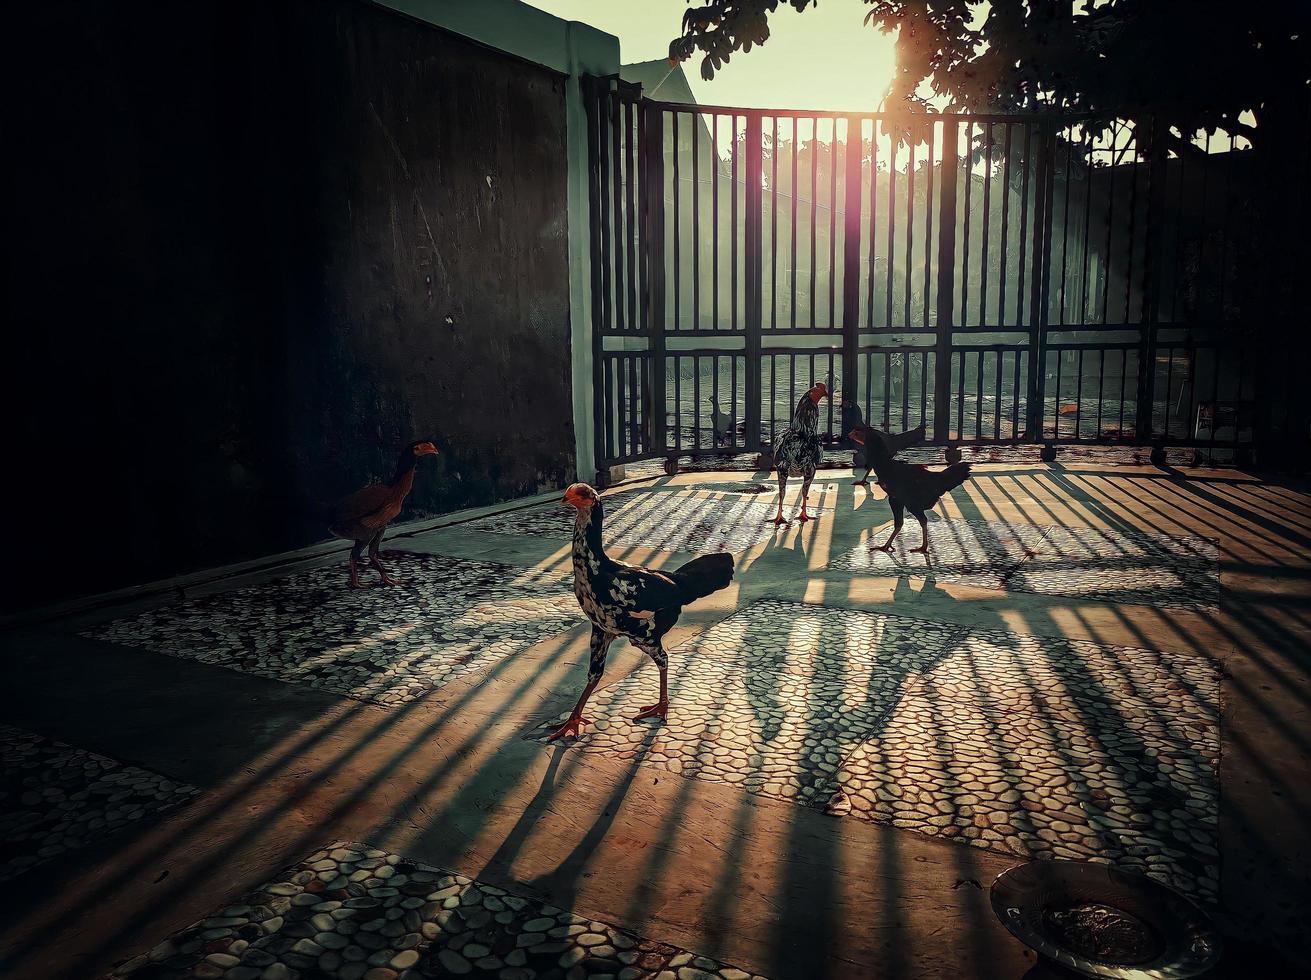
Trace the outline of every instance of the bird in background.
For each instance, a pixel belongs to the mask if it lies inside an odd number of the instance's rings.
[[[723,412],[716,396],[712,395],[707,399],[712,407],[712,425],[714,436],[714,441],[716,446],[726,442],[731,442],[734,434],[734,426],[730,417]]]
[[[877,436],[891,457],[895,457],[898,452],[923,442],[926,437],[926,427],[922,424],[914,429],[897,434],[893,434],[861,424],[846,430],[848,438],[863,449],[865,472],[861,479],[854,482],[853,486],[869,487],[869,474],[875,471],[877,483],[878,477],[876,466],[878,458],[872,455],[868,447],[870,440]],[[860,440],[856,438],[856,433],[860,433]]]
[[[369,564],[378,572],[381,586],[394,584],[396,580],[390,577],[380,559],[379,548],[384,530],[398,515],[413,486],[416,465],[420,457],[439,454],[436,445],[430,440],[420,440],[409,444],[401,450],[393,477],[389,483],[371,485],[342,498],[329,507],[329,527],[334,535],[354,542],[349,561],[350,588],[361,588],[358,570],[362,550],[367,543],[369,549]]]
[[[699,556],[669,573],[633,565],[608,557],[603,546],[603,505],[597,491],[586,483],[575,483],[567,489],[561,504],[576,508],[572,548],[575,597],[592,626],[587,682],[569,718],[549,738],[577,737],[581,725],[591,723],[582,713],[602,675],[611,643],[622,636],[653,660],[659,671],[659,700],[645,707],[632,719],[666,718],[669,707],[666,654],[662,639],[679,619],[683,606],[728,587],[734,574],[734,556],[724,552]]]
[[[871,545],[872,550],[890,551],[903,526],[903,512],[907,510],[918,519],[922,532],[922,544],[911,552],[928,553],[927,514],[943,495],[965,482],[970,477],[970,464],[966,462],[955,463],[939,471],[895,459],[888,441],[897,441],[900,437],[887,438],[877,430],[865,427],[849,433],[852,440],[864,445],[881,489],[886,493],[893,513],[894,529],[882,545]]]
[[[823,382],[817,382],[799,400],[791,422],[777,440],[773,453],[773,465],[777,472],[778,486],[778,506],[774,524],[786,523],[782,513],[788,474],[799,475],[803,478],[801,511],[797,518],[803,522],[810,519],[807,510],[808,493],[816,470],[822,459],[822,453],[818,428],[818,402],[829,395],[828,386]]]

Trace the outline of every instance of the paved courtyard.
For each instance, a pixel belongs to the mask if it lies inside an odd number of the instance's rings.
[[[0,974],[18,977],[414,978],[431,976],[668,978],[1022,976],[1035,962],[992,918],[986,886],[1019,859],[1060,857],[1112,863],[1152,875],[1207,907],[1246,967],[1306,955],[1311,666],[1311,495],[1234,471],[987,463],[937,508],[924,557],[913,520],[890,554],[869,549],[891,530],[887,501],[830,470],[817,476],[809,503],[817,521],[773,526],[773,482],[743,474],[689,474],[619,487],[609,498],[605,539],[615,557],[658,567],[723,549],[738,556],[734,586],[688,608],[669,639],[671,709],[667,723],[630,720],[657,692],[656,668],[627,644],[616,644],[578,740],[545,741],[584,683],[588,633],[569,586],[570,511],[550,504],[517,509],[388,540],[397,586],[348,590],[341,555],[97,608],[5,634],[15,684],[1,716],[0,875]],[[794,479],[784,513],[800,509]]]

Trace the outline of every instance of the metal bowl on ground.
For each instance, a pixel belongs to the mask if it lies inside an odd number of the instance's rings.
[[[1041,859],[1009,869],[997,877],[989,891],[994,912],[1011,933],[1046,959],[1084,976],[1122,980],[1168,980],[1200,976],[1219,962],[1220,943],[1207,915],[1190,900],[1151,878],[1104,864]]]

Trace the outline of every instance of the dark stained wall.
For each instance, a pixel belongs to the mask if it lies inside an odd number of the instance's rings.
[[[408,508],[410,517],[483,504],[561,485],[572,476],[563,79],[358,0],[199,0],[190,4],[104,3],[23,4],[14,15],[14,58],[5,68],[8,144],[5,399],[9,480],[29,488],[21,519],[8,523],[5,606],[12,608],[258,556],[325,538],[315,505],[390,473],[400,444],[433,435],[445,451],[435,465],[426,459]]]

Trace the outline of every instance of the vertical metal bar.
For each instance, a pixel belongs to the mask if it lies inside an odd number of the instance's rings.
[[[681,370],[682,358],[676,354],[672,357],[674,373],[674,443],[676,451],[682,449],[682,416],[683,412],[681,398]]]
[[[1030,173],[1032,158],[1033,124],[1024,123],[1025,141],[1022,177],[1021,175],[1019,250],[1018,262],[1017,309],[1014,326],[1024,326],[1025,296],[1025,285],[1027,272],[1026,255],[1028,243],[1028,224]]]
[[[963,348],[954,353],[959,362],[956,397],[957,401],[957,429],[958,437],[962,442],[965,438],[965,425],[963,412],[964,404],[966,363],[967,351]]]
[[[907,350],[901,353],[902,365],[902,408],[901,425],[903,430],[910,427],[908,423],[909,413],[909,384],[910,374],[909,369],[911,352]]]
[[[1015,354],[1014,376],[1012,380],[1012,408],[1010,438],[1015,439],[1019,438],[1021,432],[1020,425],[1020,415],[1019,402],[1022,383],[1022,362],[1024,358],[1023,351],[1016,349]]]
[[[977,353],[976,376],[976,440],[982,438],[982,415],[984,396],[984,352],[981,348]]]
[[[693,368],[693,449],[701,449],[701,436],[700,413],[701,400],[700,395],[701,369],[701,357],[695,355],[691,357]]]
[[[995,388],[994,401],[994,441],[1000,441],[1000,435],[1002,412],[1001,402],[1003,386],[1002,382],[1004,358],[1004,352],[999,349],[996,353]]]
[[[1176,348],[1172,347],[1169,350],[1167,366],[1165,396],[1163,410],[1163,428],[1164,436],[1168,439],[1170,435],[1170,411],[1173,377],[1173,365]]]
[[[614,289],[615,270],[611,260],[610,240],[611,236],[610,208],[615,199],[611,196],[610,177],[610,141],[607,137],[610,126],[610,101],[613,97],[609,88],[597,93],[598,187],[600,202],[600,304],[603,329],[611,330],[615,327]]]
[[[828,329],[837,327],[835,300],[836,286],[836,241],[837,227],[836,223],[837,205],[837,117],[833,116],[831,121],[830,144],[830,177],[829,200],[830,222],[829,259],[829,308]],[[831,409],[832,403],[831,397],[829,403]]]
[[[699,170],[699,160],[704,124],[703,115],[695,111],[692,115],[692,231],[692,299],[693,312],[692,329],[697,330],[701,329],[701,314],[699,282],[700,264],[700,242],[701,236],[699,226],[700,211],[699,202],[700,191]]]
[[[1064,174],[1061,260],[1062,264],[1058,324],[1065,325],[1065,306],[1067,285],[1069,238],[1069,213],[1073,150],[1073,139],[1072,126],[1067,126],[1062,130],[1066,145],[1066,162]]]
[[[610,92],[610,133],[611,149],[615,160],[614,185],[611,189],[615,202],[615,330],[625,330],[624,301],[628,294],[624,289],[625,257],[628,253],[627,243],[633,236],[624,234],[624,184],[633,182],[624,180],[624,167],[628,165],[628,172],[632,174],[632,161],[625,162],[624,146],[619,143],[620,120],[625,114],[623,102],[617,92]],[[632,275],[633,265],[629,261],[627,274]],[[624,143],[632,143],[631,139]]]
[[[1008,241],[1010,202],[1010,195],[1014,123],[1004,123],[1006,133],[1003,150],[1004,155],[1001,196],[1002,200],[1000,258],[998,325],[1007,325],[1006,314],[1006,288],[1008,257]]]
[[[639,227],[635,218],[636,204],[635,170],[634,117],[635,107],[632,101],[624,102],[625,150],[627,170],[626,199],[627,216],[625,241],[628,267],[628,296],[629,308],[628,326],[632,331],[641,329],[638,310],[638,275],[634,272],[638,267],[635,255],[636,245],[633,232]]]
[[[1115,168],[1113,164],[1120,131],[1119,121],[1114,121],[1112,128],[1112,135],[1110,151],[1111,165],[1107,169],[1108,182],[1107,225],[1106,247],[1103,256],[1103,274],[1100,323],[1104,325],[1108,323],[1108,306],[1111,271],[1113,267],[1114,209],[1116,191]]]
[[[594,459],[600,468],[608,456],[603,438],[607,391],[604,386],[603,365],[603,331],[605,327],[605,272],[602,246],[606,231],[601,205],[603,199],[602,146],[600,129],[599,80],[586,75],[580,80],[587,119],[589,216],[591,224],[590,247],[590,279],[593,300],[591,304],[592,348],[593,420]],[[592,474],[577,473],[580,479]]]
[[[905,253],[904,262],[906,270],[905,276],[904,309],[905,327],[910,328],[912,324],[912,283],[914,213],[915,197],[914,193],[915,177],[915,143],[911,141],[908,148],[909,155],[907,169],[907,220],[905,236]]]
[[[749,395],[746,406],[746,448],[751,451],[760,451],[760,398],[761,382],[762,266],[761,242],[762,234],[762,115],[758,112],[748,112],[746,119],[746,192],[745,196],[746,220],[744,240],[746,289],[745,306],[745,384]]]
[[[614,439],[614,416],[617,405],[616,391],[612,357],[602,355],[601,359],[604,373],[603,383],[604,387],[602,402],[605,411],[602,428],[605,450],[601,458],[608,463],[613,462],[618,455]],[[605,465],[599,462],[598,466]]]
[[[810,205],[810,263],[808,327],[815,328],[817,320],[815,311],[816,297],[817,263],[817,207],[818,185],[817,181],[818,147],[817,129],[818,125],[818,115],[812,117],[812,138],[810,146],[811,166]]]
[[[944,443],[948,440],[950,416],[950,366],[954,317],[955,234],[958,163],[959,122],[955,118],[943,120],[942,184],[939,204],[935,346],[934,370],[935,374],[933,436],[935,442]]]
[[[961,252],[962,257],[961,274],[961,305],[959,325],[964,328],[969,325],[968,310],[970,235],[972,183],[972,165],[974,120],[968,120],[963,171],[965,181],[962,243]]]
[[[889,329],[894,325],[893,314],[895,235],[895,224],[896,210],[895,205],[897,141],[894,136],[890,144],[889,163],[888,212],[887,245],[886,322]]]
[[[1130,348],[1121,348],[1121,372],[1119,416],[1117,424],[1117,438],[1124,439],[1124,417],[1126,394],[1127,372],[1127,355]]]
[[[884,430],[890,428],[891,420],[891,365],[892,355],[890,351],[883,356],[884,366],[883,405],[884,406],[883,421]]]
[[[712,161],[713,165],[712,202],[712,329],[716,331],[720,329],[719,248],[719,187],[721,175],[721,161],[718,150],[718,137],[719,115],[716,111],[712,116]]]
[[[645,431],[648,435],[648,451],[663,451],[667,448],[666,423],[665,351],[666,347],[666,300],[664,140],[663,109],[657,105],[643,102],[640,117],[645,123],[638,131],[644,145],[645,166],[640,176],[646,219],[644,223],[645,277],[645,313],[650,354],[648,365],[650,380]]]
[[[773,118],[773,137],[771,151],[771,175],[770,182],[772,198],[771,217],[771,307],[770,326],[772,330],[777,328],[776,306],[777,302],[777,267],[778,251],[777,240],[778,194],[777,168],[778,158],[778,117],[776,114]]]
[[[1160,271],[1161,227],[1165,212],[1164,177],[1167,162],[1164,137],[1159,119],[1152,118],[1148,181],[1148,221],[1144,257],[1143,310],[1144,314],[1140,332],[1140,358],[1137,396],[1139,400],[1136,423],[1136,436],[1140,441],[1149,438],[1150,434],[1158,330],[1157,301],[1161,275]]]
[[[853,393],[857,370],[857,356],[859,337],[859,295],[861,231],[861,147],[859,119],[850,115],[847,119],[847,135],[845,149],[845,188],[843,233],[844,239],[843,261],[844,279],[842,317],[843,344],[842,357],[844,392]]]
[[[1077,369],[1076,397],[1075,402],[1076,407],[1074,435],[1076,439],[1082,439],[1081,424],[1084,351],[1081,347],[1078,352]]]
[[[1056,359],[1056,380],[1054,404],[1054,437],[1059,439],[1060,433],[1062,383],[1062,372],[1065,352],[1062,348],[1053,352]]]
[[[730,329],[734,331],[738,330],[738,307],[739,303],[738,278],[738,235],[739,231],[738,208],[738,147],[737,134],[738,116],[734,113],[731,117],[730,171],[731,200],[730,207]]]
[[[1136,126],[1133,132],[1134,146],[1134,160],[1130,174],[1130,188],[1129,217],[1127,243],[1128,248],[1125,264],[1125,279],[1124,324],[1130,323],[1130,311],[1132,294],[1134,243],[1136,231],[1136,218],[1139,175],[1139,166],[1141,159],[1140,135]],[[1140,316],[1146,311],[1140,308]]]
[[[1085,323],[1092,319],[1088,309],[1089,289],[1089,267],[1091,224],[1091,205],[1094,169],[1093,164],[1093,148],[1090,123],[1085,122],[1083,136],[1083,148],[1085,176],[1085,189],[1084,228],[1082,258],[1080,316],[1079,323]]]
[[[791,216],[790,220],[791,244],[791,260],[790,264],[791,280],[790,329],[797,329],[797,204],[798,182],[798,134],[799,122],[798,117],[793,116],[791,122],[792,135],[791,146],[792,151],[791,170]]]
[[[985,128],[985,163],[982,231],[980,301],[978,325],[986,325],[990,323],[987,307],[989,276],[988,262],[992,172],[993,144],[993,123],[989,122]]]
[[[1030,336],[1029,341],[1030,363],[1028,390],[1028,438],[1037,441],[1042,437],[1041,411],[1044,399],[1045,375],[1042,352],[1045,339],[1048,309],[1047,300],[1051,237],[1052,151],[1053,133],[1045,122],[1041,127],[1038,153],[1034,229],[1035,239],[1033,276],[1030,298]]]
[[[737,447],[739,444],[736,421],[740,416],[738,410],[738,357],[734,354],[730,359],[731,381],[731,405],[729,413],[730,435],[731,446]]]
[[[671,111],[672,200],[672,258],[673,280],[673,300],[674,306],[672,322],[674,330],[681,330],[681,303],[680,290],[682,274],[682,265],[680,259],[680,240],[681,236],[680,221],[680,180],[679,165],[680,149],[678,120],[680,114],[676,111]]]
[[[874,116],[871,120],[871,150],[869,192],[871,209],[869,228],[869,249],[868,272],[867,303],[866,311],[868,328],[872,330],[874,326],[874,311],[876,268],[876,233],[878,196],[877,191],[877,148],[878,118]],[[869,417],[867,405],[866,417]]]
[[[772,447],[774,443],[777,424],[777,396],[776,357],[771,354],[769,359],[770,371],[770,425],[769,440]]]
[[[928,330],[931,326],[930,314],[931,270],[933,263],[932,251],[934,220],[934,170],[933,133],[937,127],[935,123],[931,128],[927,147],[926,182],[925,234],[923,246],[924,254],[923,301],[923,327]],[[920,381],[923,383],[923,374]]]
[[[1104,347],[1099,352],[1098,389],[1097,402],[1097,412],[1095,438],[1100,439],[1102,432],[1102,425],[1106,355],[1107,351]]]

